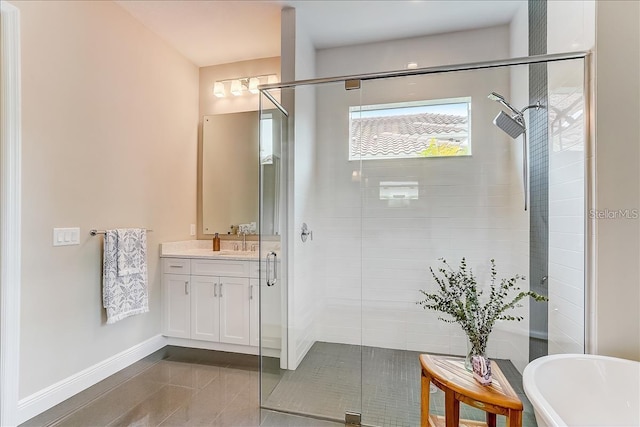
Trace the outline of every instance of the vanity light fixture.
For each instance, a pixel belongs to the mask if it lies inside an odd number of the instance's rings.
[[[214,84],[213,93],[216,97],[221,98],[226,96],[230,93],[235,96],[239,96],[250,93],[251,94],[256,94],[259,92],[258,87],[261,84],[273,84],[278,83],[278,77],[274,74],[269,75],[264,75],[231,79],[216,81]]]

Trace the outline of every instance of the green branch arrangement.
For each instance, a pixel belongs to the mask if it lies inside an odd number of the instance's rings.
[[[518,281],[525,280],[524,276],[516,275],[508,279],[502,279],[498,281],[495,261],[491,258],[490,291],[488,297],[483,299],[484,290],[478,288],[478,283],[471,269],[467,267],[466,259],[462,258],[458,270],[454,270],[445,259],[440,259],[442,266],[438,268],[440,276],[430,267],[431,273],[439,289],[436,293],[430,293],[420,290],[426,299],[416,302],[425,309],[429,309],[448,314],[451,318],[438,317],[448,323],[458,323],[466,334],[472,347],[471,354],[485,355],[488,339],[496,320],[521,321],[524,317],[505,314],[506,311],[522,306],[519,301],[528,296],[539,302],[548,301],[548,298],[531,291],[521,291],[517,285]],[[520,290],[509,302],[509,295]]]

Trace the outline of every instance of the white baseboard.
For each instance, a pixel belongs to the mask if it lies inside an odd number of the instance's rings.
[[[259,355],[259,347],[213,342],[171,337],[167,337],[167,345],[171,345],[175,346],[201,349],[222,351],[227,352],[240,353],[254,355]]]
[[[18,404],[18,425],[34,417],[80,392],[140,360],[167,345],[167,338],[161,335],[157,335],[71,376],[20,400]]]
[[[297,351],[297,353],[298,351],[296,364],[294,369],[298,369],[297,368],[306,356],[309,351],[315,343],[317,341],[313,340],[308,340],[310,341],[303,341],[299,347]]]

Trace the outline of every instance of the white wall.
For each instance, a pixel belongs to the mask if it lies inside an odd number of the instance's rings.
[[[23,199],[20,377],[20,398],[26,397],[160,333],[160,291],[159,242],[189,238],[189,225],[195,222],[198,69],[113,2],[44,2],[15,2],[21,13],[22,41]],[[101,275],[102,237],[89,237],[89,228],[138,227],[154,229],[148,236],[150,312],[107,326],[101,302]],[[81,228],[81,241],[79,246],[52,247],[52,227],[74,227]]]
[[[315,211],[315,144],[316,104],[314,87],[298,87],[283,94],[284,107],[290,111],[289,121],[291,132],[288,154],[291,160],[289,164],[290,196],[288,253],[289,271],[288,293],[289,307],[288,325],[289,369],[295,369],[316,340],[316,317],[318,296],[317,276],[313,274],[318,248],[313,241],[302,242],[300,238],[301,225],[305,221],[313,231],[316,222]],[[296,26],[295,9],[284,9],[282,13],[283,39],[282,53],[288,56],[287,61],[283,61],[283,80],[301,80],[315,77],[315,50],[308,35],[303,28]]]
[[[318,340],[443,353],[464,354],[467,340],[457,325],[449,325],[437,320],[438,314],[425,311],[414,303],[420,299],[419,289],[433,289],[428,267],[437,265],[439,256],[456,265],[464,255],[478,275],[486,280],[490,258],[496,257],[500,276],[528,273],[527,247],[528,229],[512,215],[517,204],[519,216],[523,197],[514,194],[512,180],[519,172],[511,159],[512,141],[491,124],[500,107],[486,97],[493,90],[508,97],[510,92],[509,69],[500,69],[405,79],[363,82],[362,91],[345,92],[341,84],[318,87],[317,162],[318,215],[322,217],[316,231],[318,244],[326,247],[325,307],[318,320]],[[449,98],[472,95],[473,156],[465,158],[366,161],[362,163],[362,182],[352,180],[353,171],[360,168],[359,162],[348,162],[348,109],[349,105],[372,104],[404,100]],[[487,29],[428,37],[322,50],[316,55],[319,75],[340,75],[402,68],[408,61],[417,61],[420,66],[464,62],[509,56],[509,27]],[[528,334],[526,322],[496,324],[488,350],[492,357],[511,358],[521,370],[528,358]],[[395,208],[378,199],[378,182],[387,180],[410,180],[419,182],[419,199],[404,208]]]
[[[499,26],[474,30],[448,33],[407,39],[396,41],[373,43],[319,50],[317,54],[317,77],[327,77],[405,69],[408,62],[416,62],[421,67],[482,61],[505,58],[509,57],[509,51],[505,47],[509,41],[509,33],[508,26]],[[489,38],[496,46],[486,45]]]
[[[640,158],[640,121],[640,31],[640,3],[625,1],[599,1],[596,6],[595,87],[595,156],[594,160],[596,193],[594,206],[597,211],[640,208],[640,171],[638,167]],[[594,352],[601,354],[640,360],[640,218],[595,219],[595,290],[594,307],[596,316]]]

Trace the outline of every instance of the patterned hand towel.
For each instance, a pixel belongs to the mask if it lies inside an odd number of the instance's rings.
[[[117,270],[118,276],[126,276],[141,273],[142,267],[146,262],[146,229],[116,229],[117,241]]]
[[[103,305],[107,313],[107,324],[112,324],[124,318],[149,311],[148,302],[148,295],[146,253],[146,229],[119,229],[117,230],[107,230],[104,239],[103,284]]]

